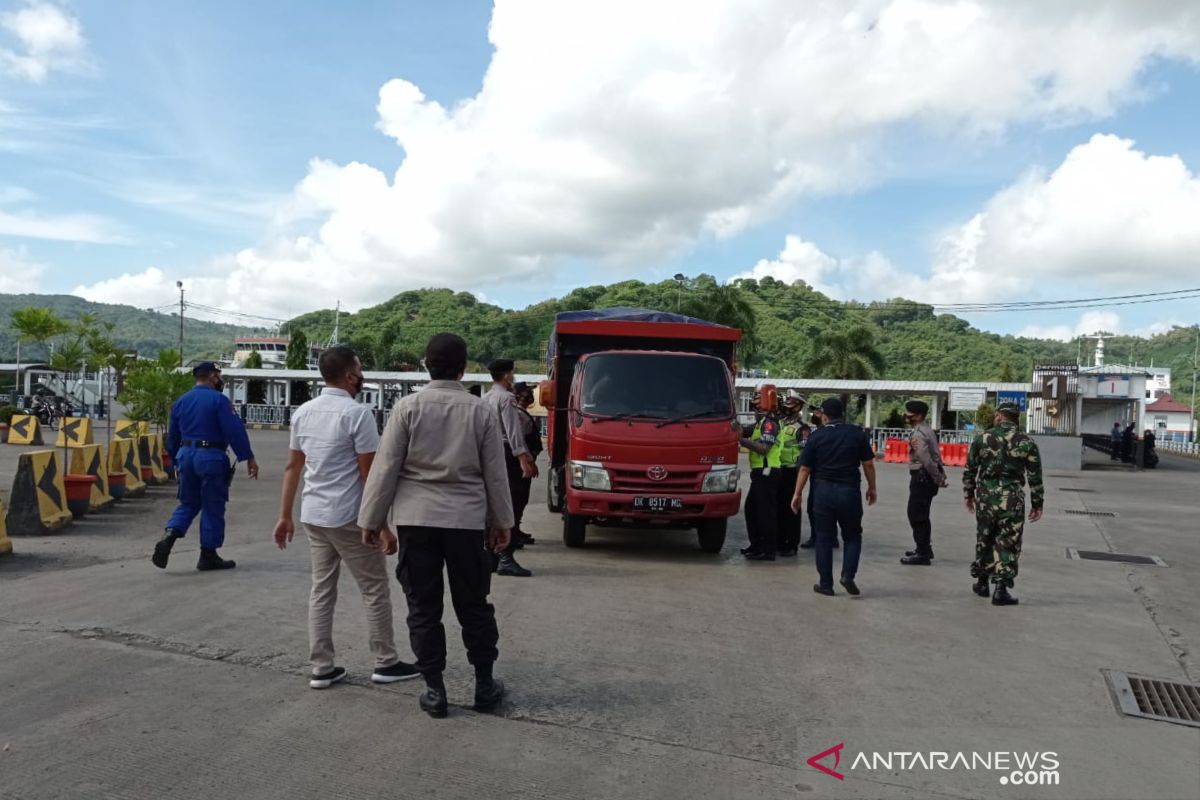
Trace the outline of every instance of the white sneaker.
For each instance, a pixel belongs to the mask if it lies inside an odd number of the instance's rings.
[[[347,674],[346,670],[341,667],[335,667],[330,671],[321,675],[314,675],[310,677],[309,684],[311,689],[324,689],[342,681],[346,678]]]

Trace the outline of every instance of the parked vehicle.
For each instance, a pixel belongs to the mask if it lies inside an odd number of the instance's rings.
[[[550,339],[550,378],[540,386],[540,400],[549,412],[547,498],[550,511],[563,513],[563,542],[570,547],[584,546],[588,524],[644,528],[696,528],[702,550],[719,553],[724,543],[728,518],[738,513],[741,501],[738,462],[740,428],[735,417],[733,378],[739,330],[674,314],[636,309],[607,309],[559,313]]]

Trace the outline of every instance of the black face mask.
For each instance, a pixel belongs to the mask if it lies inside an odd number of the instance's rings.
[[[213,388],[219,392],[222,392],[225,386],[225,384],[223,380],[218,379],[214,385]]]
[[[352,396],[356,396],[361,393],[364,385],[364,378],[361,376],[351,376]]]

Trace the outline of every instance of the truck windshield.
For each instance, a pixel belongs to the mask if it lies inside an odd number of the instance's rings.
[[[729,374],[723,362],[715,358],[649,353],[599,354],[589,358],[583,371],[582,412],[599,417],[637,417],[664,420],[679,418],[727,417],[733,414]]]

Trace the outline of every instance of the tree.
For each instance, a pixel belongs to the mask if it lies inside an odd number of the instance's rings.
[[[991,428],[994,424],[995,410],[991,404],[985,402],[979,406],[975,414],[975,423],[978,428],[983,429]]]
[[[189,374],[177,371],[180,353],[176,350],[162,350],[155,359],[137,360],[128,366],[124,389],[118,396],[118,400],[125,405],[130,419],[151,422],[161,431],[167,427],[171,407],[177,398],[189,390],[193,384],[193,379]]]
[[[808,357],[803,363],[802,370],[808,377],[822,377],[843,380],[864,380],[875,376],[885,369],[886,361],[876,346],[874,334],[867,327],[855,327],[845,331],[828,331],[818,336]]]
[[[998,381],[1009,383],[1018,381],[1015,371],[1009,362],[1005,362],[1002,366]]]
[[[308,338],[302,329],[294,328],[290,334],[286,356],[286,367],[290,370],[308,370],[309,347]],[[290,401],[292,405],[300,405],[310,400],[310,386],[308,381],[291,381],[290,392]]]
[[[251,380],[247,382],[246,403],[256,405],[266,403],[266,383],[262,380]],[[257,351],[252,351],[241,366],[246,369],[262,369],[263,365],[261,353]]]
[[[693,283],[695,287],[679,304],[682,314],[741,329],[743,337],[738,347],[739,360],[746,363],[757,354],[759,343],[757,332],[758,320],[756,311],[744,292],[732,285],[719,285],[706,276],[702,276]]]
[[[18,393],[20,385],[20,344],[39,343],[45,348],[50,339],[64,334],[71,328],[67,322],[59,318],[49,309],[32,306],[15,310],[11,314],[11,327],[17,334],[16,380],[15,386]]]

